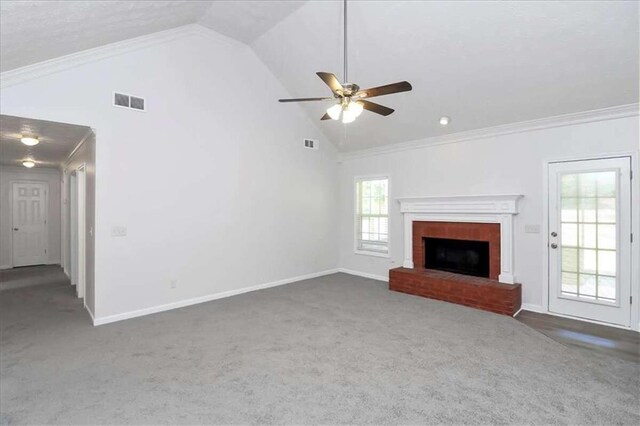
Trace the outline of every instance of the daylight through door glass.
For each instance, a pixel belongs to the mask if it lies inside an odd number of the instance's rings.
[[[614,171],[561,174],[561,245],[561,294],[567,296],[615,303],[617,296],[616,274],[617,258],[617,173]]]

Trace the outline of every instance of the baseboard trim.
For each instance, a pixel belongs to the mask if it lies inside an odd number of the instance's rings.
[[[92,311],[89,308],[86,303],[83,303],[84,307],[89,314],[91,318],[94,325],[95,325],[96,320],[94,315]]]
[[[55,265],[61,265],[61,263],[58,259],[57,261],[47,261],[41,264],[35,265],[26,265],[29,266],[35,266],[48,265],[46,266]],[[14,268],[13,264],[8,264],[10,265],[0,265],[0,270],[8,269],[12,269]]]
[[[390,281],[389,280],[388,276],[384,276],[363,272],[349,269],[345,268],[339,268],[338,271],[344,273],[357,276],[376,280],[386,282]]]
[[[250,292],[279,286],[340,272],[338,268],[323,271],[266,283],[234,290],[211,294],[175,302],[123,313],[101,317],[92,317],[94,326],[102,325],[129,319],[166,311],[198,304]]]
[[[522,310],[539,313],[547,313],[543,308],[541,305],[532,304],[526,303],[522,303],[521,305],[521,309],[519,310]]]

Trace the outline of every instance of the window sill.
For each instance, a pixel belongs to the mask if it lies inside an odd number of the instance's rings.
[[[390,258],[389,252],[385,253],[373,251],[369,251],[356,249],[354,252],[355,254],[360,255],[370,256],[377,257],[386,258]]]

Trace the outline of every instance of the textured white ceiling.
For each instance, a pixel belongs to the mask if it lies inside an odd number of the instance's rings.
[[[22,161],[28,158],[35,160],[37,167],[57,167],[66,160],[73,149],[90,131],[89,127],[17,117],[5,115],[0,115],[0,165],[20,166]],[[23,135],[36,136],[40,139],[40,144],[30,147],[22,144],[20,140]]]
[[[213,30],[245,43],[250,43],[275,25],[284,18],[302,6],[305,1],[287,0],[252,1],[248,0],[238,1],[218,1],[213,2],[204,15],[199,19],[198,23]]]
[[[417,1],[354,1],[349,3],[349,80],[364,88],[404,80],[413,84],[413,91],[376,98],[375,102],[397,109],[393,115],[382,117],[365,111],[354,123],[345,126],[332,120],[319,123],[327,135],[345,151],[349,151],[527,120],[638,102],[638,2],[519,1],[509,2]],[[341,4],[334,2],[308,2],[255,41],[252,46],[258,55],[286,87],[293,97],[326,96],[329,90],[314,73],[320,71],[334,72],[342,80]],[[327,106],[319,102],[304,104],[312,119],[319,120]],[[445,128],[437,124],[441,115],[451,116],[451,124]],[[285,114],[292,108],[292,104],[273,104]]]
[[[335,121],[317,122],[343,152],[527,120],[638,102],[639,48],[639,4],[635,1],[509,1],[495,2],[463,1],[357,1],[349,1],[349,80],[364,88],[408,79],[415,89],[411,92],[376,98],[377,102],[397,110],[386,118],[367,112],[346,127]],[[325,96],[329,91],[314,73],[318,71],[334,72],[342,79],[342,3],[337,1],[118,1],[1,1],[0,50],[3,71],[93,47],[194,22],[248,43],[294,97]],[[317,121],[328,105],[319,103],[303,105],[312,118]],[[449,127],[440,127],[437,120],[444,114],[453,118]],[[284,115],[293,105],[274,102]]]
[[[305,2],[299,1],[87,1],[29,1],[1,0],[0,5],[0,54],[2,58],[0,70],[5,71],[76,52],[188,24],[197,23],[244,42],[250,42],[270,28]]]

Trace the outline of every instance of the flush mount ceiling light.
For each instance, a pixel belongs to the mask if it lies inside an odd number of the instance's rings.
[[[441,126],[447,126],[450,122],[450,118],[448,116],[444,116],[440,118],[439,122]]]
[[[35,162],[32,160],[24,160],[22,163],[23,166],[27,168],[33,168],[35,166]]]
[[[358,84],[348,83],[347,64],[347,0],[344,0],[344,27],[343,31],[344,37],[344,45],[343,49],[344,59],[344,73],[343,75],[345,83],[340,83],[334,74],[325,72],[318,72],[316,73],[325,83],[331,89],[333,96],[329,97],[284,99],[280,99],[279,102],[290,102],[323,101],[330,100],[336,103],[329,107],[321,120],[339,120],[342,115],[342,122],[346,124],[354,121],[362,112],[365,109],[384,116],[388,116],[395,111],[392,109],[363,99],[379,96],[408,91],[412,90],[411,84],[405,81],[377,87],[361,90]]]
[[[39,143],[39,139],[37,137],[31,136],[22,136],[20,140],[21,140],[22,143],[28,146],[34,146],[38,144]]]

